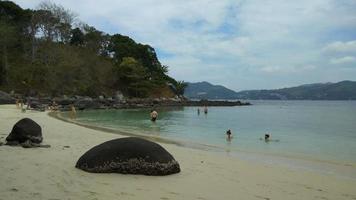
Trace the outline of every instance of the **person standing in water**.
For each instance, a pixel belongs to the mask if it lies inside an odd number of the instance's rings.
[[[228,129],[226,133],[227,139],[229,141],[231,141],[232,137],[232,133],[230,129]]]
[[[72,104],[71,103],[70,109],[71,109],[70,113],[70,117],[71,119],[75,119],[76,117],[76,110],[74,105]]]
[[[207,114],[208,112],[208,110],[207,106],[204,106],[204,114]]]
[[[151,110],[150,117],[151,117],[151,121],[155,122],[158,116],[158,114],[155,110]]]
[[[200,108],[197,109],[197,114],[200,115]]]

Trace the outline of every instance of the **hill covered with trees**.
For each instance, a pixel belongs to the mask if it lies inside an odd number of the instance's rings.
[[[259,100],[356,100],[356,81],[349,81],[345,80],[340,82],[334,83],[321,83],[307,84],[294,87],[266,90],[248,90],[236,92],[227,88],[223,86],[217,85],[213,85],[207,82],[189,83],[185,91],[184,95],[189,98],[194,99],[236,99]]]
[[[208,82],[203,81],[203,82],[192,83],[188,83],[188,85],[184,92],[185,96],[191,99],[237,99],[237,94],[236,92],[225,87],[220,85],[214,85]]]
[[[79,95],[92,96],[105,95],[110,96],[118,90],[130,97],[148,97],[171,96],[183,94],[185,85],[183,81],[178,81],[167,75],[168,67],[159,62],[154,48],[148,45],[138,43],[129,37],[119,34],[110,35],[78,21],[75,14],[59,5],[45,1],[39,5],[37,10],[23,9],[11,1],[0,1],[0,90],[11,91],[22,94],[40,94],[53,96],[60,95]]]
[[[322,83],[308,84],[295,87],[286,88],[271,90],[258,90],[242,91],[237,93],[238,98],[241,99],[260,100],[258,99],[277,100],[356,100],[356,81],[342,81],[335,83]]]

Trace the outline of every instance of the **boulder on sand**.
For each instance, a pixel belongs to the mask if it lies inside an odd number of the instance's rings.
[[[24,147],[31,147],[31,144],[39,144],[41,143],[43,139],[42,134],[42,130],[40,126],[35,122],[31,119],[27,118],[22,118],[24,119],[19,120],[14,126],[11,132],[6,139],[7,143],[5,144],[10,145],[19,145],[24,144]]]
[[[135,137],[130,137],[126,138],[123,138],[111,140],[103,143],[94,147],[81,156],[77,162],[76,167],[88,172],[99,173],[113,173],[132,174],[157,175],[167,175],[181,172],[180,169],[179,163],[175,160],[171,154],[158,144],[147,140]]]

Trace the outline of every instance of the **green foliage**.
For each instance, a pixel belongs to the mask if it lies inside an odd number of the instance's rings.
[[[76,29],[73,29],[71,33],[72,33],[72,38],[71,36],[70,43],[71,45],[82,46],[84,43],[84,35],[82,31],[78,28],[74,28]]]
[[[161,64],[157,58],[156,52],[151,46],[137,43],[131,38],[119,34],[111,35],[107,34],[87,25],[82,25],[78,27],[73,27],[76,18],[73,13],[59,5],[48,2],[41,3],[38,10],[24,10],[12,2],[0,0],[0,87],[23,93],[31,91],[36,91],[43,94],[54,95],[72,94],[94,96],[105,94],[110,95],[119,89],[128,96],[139,97],[149,96],[152,91],[165,87],[168,82],[176,86],[182,83],[177,81],[167,75],[168,67]]]
[[[176,93],[179,95],[184,95],[184,93],[185,89],[188,85],[189,84],[183,81],[177,81],[175,85],[176,89]]]
[[[124,57],[123,59],[122,57],[122,62],[117,66],[115,70],[117,77],[117,84],[120,89],[126,94],[130,96],[140,97],[144,97],[147,96],[148,91],[150,87],[149,77],[144,67],[137,61],[134,58],[130,57]]]

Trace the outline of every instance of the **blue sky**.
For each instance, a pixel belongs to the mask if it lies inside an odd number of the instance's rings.
[[[60,4],[77,14],[80,20],[101,30],[108,33],[119,33],[127,35],[139,42],[149,44],[155,48],[162,63],[169,66],[169,74],[179,80],[194,82],[199,81],[208,81],[215,84],[220,84],[235,90],[280,88],[307,83],[322,82],[334,82],[344,80],[356,80],[356,0],[302,0],[296,1],[274,0],[195,0],[191,1],[173,0],[75,0],[55,0],[51,1]],[[42,1],[36,0],[15,0],[22,8],[35,8]]]

